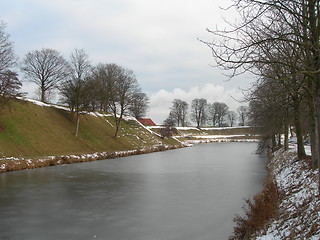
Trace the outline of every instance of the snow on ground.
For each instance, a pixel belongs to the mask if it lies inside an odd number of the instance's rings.
[[[50,104],[41,102],[41,101],[23,97],[18,97],[18,99],[30,102],[39,106],[49,107],[53,107],[59,109],[66,110],[64,111],[69,111],[71,110],[67,107],[54,104]],[[135,121],[144,128],[148,131],[153,134],[159,135],[152,131],[148,128],[142,124],[135,118],[131,116],[123,116],[122,119],[126,121]],[[97,117],[109,117],[114,115],[109,113],[91,112],[82,112],[82,113],[91,115]],[[105,120],[112,126],[113,126],[106,118]],[[117,117],[120,117],[118,114]]]
[[[199,139],[199,138],[202,139],[220,139],[233,138],[240,137],[244,138],[247,136],[243,134],[244,135],[203,135],[193,136],[194,138]]]
[[[295,148],[295,146],[291,146],[290,150],[286,152],[282,150],[276,152],[273,159],[270,164],[272,175],[274,176],[278,186],[285,196],[280,204],[280,216],[270,224],[266,230],[258,235],[257,240],[296,239],[309,239],[313,240],[320,239],[320,200],[318,197],[318,170],[312,170],[306,161],[298,160]],[[310,148],[307,147],[305,152],[310,153]]]
[[[69,108],[66,107],[53,104],[44,103],[40,101],[28,98],[22,97],[18,97],[16,98],[21,100],[30,102],[39,106],[49,107],[53,107],[64,110],[69,111]]]
[[[218,138],[216,139],[206,139],[190,140],[184,141],[184,145],[189,146],[196,145],[194,144],[207,143],[214,143],[231,142],[239,142],[256,143],[260,141],[257,139],[238,139],[226,138],[224,139]]]
[[[233,129],[238,128],[236,129],[241,128],[253,128],[250,126],[237,126],[235,127],[209,127],[201,128],[201,130],[224,130]]]
[[[59,109],[65,110],[66,111],[70,111],[69,107],[57,105],[56,104],[44,103],[38,100],[30,99],[31,98],[20,97],[16,97],[21,100],[30,102],[39,106],[49,107],[53,107]],[[104,113],[94,112],[85,112],[85,111],[81,113],[83,113],[98,117],[106,117],[113,116],[113,114]],[[135,118],[131,116],[123,116],[123,119],[127,121],[132,120],[138,121]]]
[[[174,127],[178,130],[187,130],[185,131],[189,130],[193,130],[199,131],[203,130],[196,127]]]
[[[178,130],[187,130],[185,131],[189,130],[193,130],[200,131],[202,130],[196,127],[174,127]],[[148,128],[153,129],[159,129],[165,127],[161,125],[157,125],[155,126],[148,126]]]
[[[200,129],[196,127],[174,127],[178,130],[194,130],[198,131],[205,130],[225,130],[239,128],[253,128],[249,126],[238,126],[236,127],[203,127],[205,128],[201,127]],[[153,128],[161,128],[164,126],[159,125],[155,126],[147,126],[152,129]]]

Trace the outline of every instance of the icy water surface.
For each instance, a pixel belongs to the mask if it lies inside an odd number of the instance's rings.
[[[254,154],[256,147],[255,143],[213,143],[198,145],[194,147],[149,154],[92,162],[7,173],[0,174],[0,239],[13,240],[58,240],[63,239],[88,240],[92,239],[111,240],[216,240],[227,239],[232,233],[234,224],[233,219],[236,213],[242,213],[243,199],[252,196],[260,190],[266,173],[265,169],[266,159]]]

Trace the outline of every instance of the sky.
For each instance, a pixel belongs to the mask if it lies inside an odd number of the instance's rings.
[[[67,60],[74,49],[84,49],[89,56],[92,64],[105,63],[116,63],[133,71],[143,92],[147,94],[150,100],[149,109],[147,116],[153,119],[157,124],[161,124],[169,114],[172,102],[176,97],[189,103],[196,98],[206,98],[210,104],[217,101],[226,103],[232,111],[244,104],[235,100],[243,100],[242,89],[247,89],[255,79],[245,75],[229,80],[225,72],[218,68],[212,66],[214,62],[210,49],[198,39],[212,42],[213,36],[205,29],[223,28],[226,19],[232,20],[235,16],[221,9],[229,4],[230,0],[64,0],[1,0],[0,19],[7,24],[6,30],[14,44],[15,52],[21,60],[27,52],[44,48],[59,50]],[[24,82],[23,89],[32,98],[36,97],[36,86],[29,83]],[[24,80],[23,75],[19,77]]]

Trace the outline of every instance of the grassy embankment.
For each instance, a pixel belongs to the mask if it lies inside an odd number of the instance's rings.
[[[123,156],[125,151],[133,154],[161,150],[166,146],[170,148],[178,147],[182,144],[173,139],[163,139],[151,133],[134,120],[123,120],[119,137],[114,140],[114,119],[110,116],[94,116],[89,114],[81,115],[79,134],[77,139],[74,134],[75,128],[75,117],[68,111],[52,107],[39,106],[31,102],[19,100],[11,101],[0,114],[0,158],[2,158],[0,165],[0,171],[6,171],[67,163],[78,161],[87,161],[109,157],[113,157],[120,152]],[[93,153],[101,153],[93,155],[87,155]],[[15,160],[8,160],[8,158],[15,158]],[[77,155],[72,158],[69,155]],[[80,156],[83,154],[88,154],[85,156]],[[48,158],[48,156],[57,156],[53,157]],[[17,159],[25,159],[22,161]]]

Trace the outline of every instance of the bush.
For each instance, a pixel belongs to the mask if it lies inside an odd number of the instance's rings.
[[[238,215],[233,219],[236,224],[234,228],[234,236],[229,237],[229,240],[236,240],[251,239],[257,231],[263,230],[267,223],[278,214],[278,208],[281,196],[281,194],[278,189],[275,182],[271,179],[268,179],[265,184],[262,192],[255,196],[252,200],[248,199],[245,199],[246,205],[243,207],[244,211],[244,216],[242,217]]]
[[[167,138],[172,136],[178,133],[177,129],[171,126],[164,126],[166,127],[162,127],[159,131],[162,138]]]

